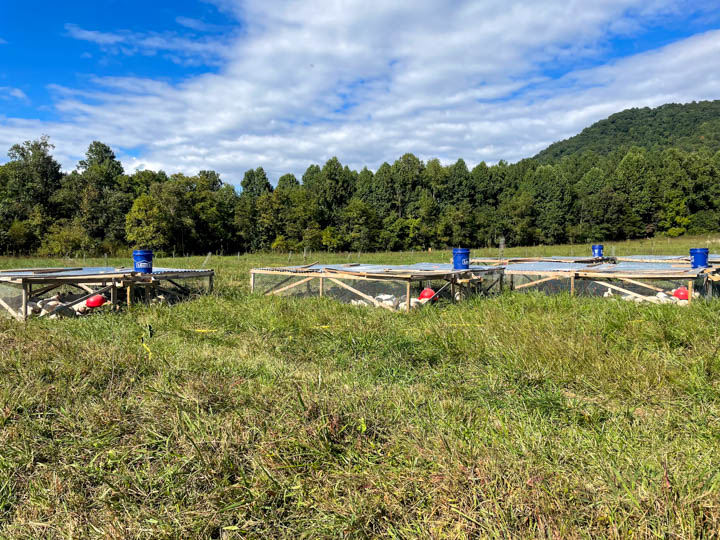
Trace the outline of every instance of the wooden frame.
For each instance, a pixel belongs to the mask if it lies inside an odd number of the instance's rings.
[[[686,283],[689,293],[689,304],[692,300],[696,280],[703,279],[706,285],[709,281],[719,281],[720,277],[716,274],[716,270],[711,268],[701,269],[694,269],[690,268],[679,270],[673,265],[668,269],[659,270],[651,268],[634,272],[592,271],[594,270],[554,271],[527,269],[519,270],[513,269],[511,265],[505,268],[504,275],[509,276],[511,289],[520,289],[534,286],[557,279],[570,279],[569,290],[571,295],[576,295],[576,282],[585,280],[608,289],[614,290],[630,296],[654,303],[659,301],[653,296],[645,296],[618,285],[611,281],[619,281],[648,289],[654,292],[665,292],[665,289],[638,280],[682,283]],[[519,285],[514,284],[514,276],[537,277],[541,278],[530,282]]]
[[[478,292],[486,294],[498,284],[501,291],[507,279],[510,290],[530,288],[555,280],[567,280],[570,294],[575,295],[583,291],[582,282],[590,283],[634,297],[638,297],[651,302],[658,301],[651,292],[646,296],[627,287],[641,288],[654,293],[664,292],[667,288],[664,282],[687,283],[691,298],[700,278],[706,286],[711,282],[720,281],[720,270],[715,268],[694,269],[682,264],[649,265],[645,268],[634,265],[613,265],[614,259],[580,258],[547,258],[539,257],[516,259],[471,259],[472,262],[484,262],[501,263],[501,266],[488,266],[481,269],[455,270],[449,265],[423,265],[416,269],[411,266],[362,265],[358,263],[334,266],[258,268],[250,270],[251,291],[256,289],[257,275],[285,276],[285,279],[274,285],[266,294],[277,294],[317,278],[319,282],[319,297],[327,294],[325,281],[329,280],[374,305],[378,305],[378,301],[346,282],[356,281],[392,281],[405,283],[406,295],[404,310],[409,311],[412,305],[411,294],[412,282],[435,281],[446,281],[441,291],[448,287],[454,300],[456,291],[471,288],[479,283],[488,282],[488,286],[476,288]],[[552,265],[534,265],[517,266],[512,263],[527,263],[546,262],[557,263]],[[525,284],[515,284],[515,275],[533,279]],[[283,285],[294,278],[300,279],[287,287]],[[497,280],[487,279],[488,274],[499,275]]]
[[[481,269],[475,268],[463,270],[446,269],[430,270],[418,270],[389,265],[384,272],[363,272],[355,268],[360,264],[343,265],[342,269],[325,267],[321,268],[310,268],[318,263],[301,267],[254,268],[250,270],[250,288],[252,293],[257,290],[257,275],[282,276],[286,277],[262,293],[264,295],[274,295],[286,292],[317,279],[319,283],[318,297],[326,296],[326,281],[333,283],[375,306],[395,311],[392,307],[386,305],[346,282],[381,282],[385,281],[405,284],[405,298],[403,310],[410,311],[412,307],[412,284],[427,281],[443,281],[447,283],[439,290],[444,290],[446,286],[450,286],[453,299],[456,287],[484,282],[486,275],[491,274],[499,276],[485,289],[480,292],[487,293],[489,289],[502,281],[502,269],[494,268]],[[294,278],[300,278],[292,284],[285,284]]]
[[[501,290],[507,278],[511,290],[529,288],[555,280],[567,280],[570,294],[577,295],[579,282],[586,281],[632,296],[652,300],[653,296],[644,296],[622,286],[622,282],[654,292],[663,292],[663,288],[653,285],[652,281],[693,282],[687,289],[694,288],[694,281],[703,277],[706,282],[720,280],[715,269],[692,269],[688,267],[668,264],[666,268],[649,267],[645,269],[596,267],[604,263],[602,259],[585,259],[587,264],[580,267],[576,264],[566,270],[562,270],[562,263],[583,260],[570,258],[566,260],[539,258],[531,260],[527,259],[506,259],[502,261],[533,262],[537,261],[558,263],[559,268],[548,269],[518,268],[511,264],[501,267],[489,267],[485,269],[416,271],[412,268],[388,266],[381,272],[363,272],[360,264],[345,265],[340,269],[336,267],[311,268],[307,267],[287,267],[254,269],[250,271],[251,289],[255,289],[257,275],[270,275],[285,276],[286,279],[275,285],[265,294],[275,294],[289,290],[298,285],[311,281],[312,276],[320,281],[319,296],[326,295],[325,282],[327,278],[337,285],[338,281],[386,281],[405,282],[407,303],[403,309],[411,310],[410,291],[413,281],[442,280],[447,282],[454,300],[457,289],[482,282],[488,274],[500,274]],[[529,283],[515,284],[514,276],[523,276],[533,278]],[[305,278],[287,287],[279,287],[292,278]],[[481,287],[480,292],[487,294],[498,281],[493,281],[486,289]],[[355,294],[359,290],[345,283],[341,286]],[[368,301],[368,295],[358,294],[362,298]],[[473,261],[484,261],[488,259],[473,259]]]
[[[516,290],[538,285],[545,282],[561,279],[566,279],[571,278],[574,276],[560,275],[554,275],[546,277],[530,282],[519,285],[515,285],[514,288]]]
[[[0,270],[0,282],[17,288],[20,295],[20,307],[16,310],[0,297],[0,307],[9,313],[11,317],[23,321],[28,319],[28,304],[33,301],[39,301],[46,294],[60,287],[67,286],[82,290],[86,294],[72,301],[64,303],[55,310],[73,306],[96,294],[103,294],[109,291],[113,308],[119,309],[118,289],[124,288],[128,308],[133,304],[133,288],[137,286],[151,287],[155,291],[165,280],[187,295],[191,290],[177,282],[187,279],[207,278],[207,293],[212,292],[214,284],[214,270],[166,270],[158,269],[154,274],[140,274],[131,269],[119,268],[109,272],[89,272],[82,268],[47,268],[45,269],[22,269]],[[33,285],[41,287],[33,291]],[[44,314],[49,315],[53,312]]]

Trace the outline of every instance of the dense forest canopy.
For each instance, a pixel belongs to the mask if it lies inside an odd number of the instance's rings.
[[[696,151],[704,148],[715,154],[720,148],[720,100],[680,104],[668,104],[655,108],[629,109],[612,115],[604,120],[597,122],[573,137],[553,144],[534,157],[543,162],[555,161],[572,154],[588,151],[603,155],[622,149],[627,150],[632,146],[655,150],[673,147],[689,152]]]
[[[531,159],[489,166],[482,162],[470,170],[462,159],[448,166],[433,158],[426,163],[409,153],[376,169],[351,170],[334,157],[322,165],[310,165],[300,179],[291,174],[282,175],[274,188],[262,167],[245,172],[238,191],[213,171],[202,171],[193,176],[145,170],[127,174],[109,146],[95,140],[72,172],[64,174],[52,155],[53,146],[46,137],[12,146],[8,154],[10,160],[0,167],[0,253],[36,253],[62,256],[83,253],[114,253],[133,247],[153,248],[165,253],[236,252],[268,250],[405,250],[455,246],[526,245],[627,239],[659,235],[720,232],[720,101],[624,111],[586,129],[576,137],[555,144]]]

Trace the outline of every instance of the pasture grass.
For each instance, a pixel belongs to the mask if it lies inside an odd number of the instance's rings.
[[[105,313],[74,320],[31,320],[26,324],[0,319],[0,538],[97,538],[424,537],[564,537],[714,537],[720,529],[720,303],[699,301],[684,309],[671,305],[642,305],[610,299],[514,293],[404,313],[344,305],[327,298],[268,298],[248,294],[248,272],[251,267],[304,262],[301,254],[211,257],[208,266],[217,269],[216,293],[174,306],[138,306],[121,313]],[[448,261],[449,252],[309,255],[326,263],[353,260],[393,262]],[[0,259],[1,267],[53,266],[65,260]],[[199,268],[205,257],[158,260],[157,265]],[[655,253],[685,253],[694,240],[673,240]],[[617,244],[616,255],[648,252],[646,244]],[[569,254],[570,248],[527,248],[531,255]],[[129,264],[127,259],[109,259],[108,265]],[[526,255],[520,247],[505,254]],[[590,249],[574,246],[575,255]]]

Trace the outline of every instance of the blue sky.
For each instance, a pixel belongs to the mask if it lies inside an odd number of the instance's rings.
[[[5,0],[0,5],[0,152],[17,142],[48,134],[65,169],[73,169],[92,139],[112,145],[128,171],[145,168],[192,173],[200,169],[217,169],[228,182],[238,183],[245,169],[262,165],[274,179],[287,171],[300,175],[310,163],[322,163],[334,154],[351,167],[374,169],[406,152],[450,162],[462,157],[470,164],[527,158],[554,141],[571,136],[593,122],[625,108],[720,98],[720,0],[697,2],[669,0],[544,1],[478,0],[391,2],[351,0],[313,3],[284,0],[145,1],[117,0],[74,2]]]
[[[17,100],[4,103],[1,112],[4,116],[17,116],[46,119],[60,119],[53,106],[51,84],[92,91],[94,78],[108,76],[130,76],[176,82],[186,77],[216,70],[221,66],[210,58],[194,58],[184,54],[173,57],[174,52],[138,47],[132,41],[132,36],[156,34],[159,39],[178,39],[199,42],[233,36],[239,29],[237,22],[209,3],[193,1],[149,1],[101,0],[94,2],[55,2],[51,1],[25,2],[11,0],[0,4],[0,38],[6,42],[0,49],[0,84],[20,89],[30,101]],[[82,38],[82,31],[128,38],[126,42],[98,43]]]

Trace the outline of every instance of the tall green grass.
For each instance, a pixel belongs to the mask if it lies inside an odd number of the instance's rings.
[[[248,294],[248,268],[288,263],[288,254],[211,258],[208,265],[218,271],[215,294],[171,307],[139,306],[119,314],[107,313],[74,320],[32,320],[25,325],[0,319],[0,538],[367,537],[713,537],[720,528],[720,358],[720,305],[698,301],[685,309],[670,305],[641,305],[609,299],[515,293],[401,314],[344,305],[329,299],[268,298]],[[406,262],[449,260],[449,252],[360,255],[361,261]],[[2,267],[54,265],[63,261],[1,259]],[[200,267],[205,257],[157,261],[158,265]],[[354,260],[358,255],[314,255],[323,262]],[[686,241],[674,241],[663,252],[685,253]],[[615,254],[642,253],[644,248],[629,244]],[[540,255],[567,254],[570,249],[546,248]],[[302,255],[292,255],[290,264],[303,264]]]

